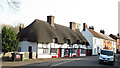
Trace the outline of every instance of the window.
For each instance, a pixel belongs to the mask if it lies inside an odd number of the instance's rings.
[[[94,39],[94,44],[96,44],[96,39]]]
[[[77,49],[72,49],[72,53],[76,53],[75,50]]]
[[[66,43],[69,44],[70,44],[70,40],[68,38]]]
[[[80,44],[80,40],[77,40],[77,44]]]
[[[97,47],[97,53],[99,53],[99,47]]]
[[[53,41],[53,43],[58,43],[58,39],[56,38],[54,38]]]
[[[64,38],[64,43],[70,44],[71,40],[70,42],[70,39],[68,39]]]
[[[43,44],[43,46],[42,44],[43,48],[48,48],[48,44]]]
[[[120,51],[120,44],[118,47],[118,51]]]
[[[101,50],[101,54],[111,56],[113,55],[113,51],[109,51]]]
[[[94,48],[94,53],[96,53],[96,48]]]
[[[73,49],[73,53],[76,53],[77,55],[77,49]]]
[[[66,56],[70,54],[70,50],[69,49],[65,49],[64,54]]]
[[[49,54],[49,49],[43,49],[43,54]]]
[[[85,49],[81,49],[81,54],[85,54],[86,50],[85,52]]]
[[[57,54],[57,49],[56,48],[52,48],[51,50],[51,54]]]

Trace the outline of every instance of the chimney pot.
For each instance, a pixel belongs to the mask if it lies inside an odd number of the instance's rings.
[[[105,31],[104,30],[100,30],[100,33],[105,34]]]
[[[89,26],[89,30],[90,29],[94,30],[94,26]]]
[[[86,28],[88,28],[87,24],[85,23],[83,23],[83,30],[84,32]]]
[[[119,36],[119,33],[116,35]]]

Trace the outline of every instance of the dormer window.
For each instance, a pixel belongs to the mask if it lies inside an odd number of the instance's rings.
[[[66,43],[69,44],[70,44],[70,39],[67,39]]]
[[[70,44],[70,39],[64,39],[64,43]]]
[[[80,44],[80,40],[77,40],[77,44]]]
[[[56,38],[54,38],[53,41],[53,43],[58,43],[58,39]]]

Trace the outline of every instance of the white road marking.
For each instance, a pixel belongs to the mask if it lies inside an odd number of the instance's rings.
[[[71,60],[68,61],[64,62],[66,61],[56,64],[50,66],[57,66],[63,64],[74,61],[74,60],[69,61]]]

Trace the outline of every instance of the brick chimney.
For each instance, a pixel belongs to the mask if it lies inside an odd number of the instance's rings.
[[[105,31],[104,30],[100,30],[100,33],[105,34]]]
[[[89,30],[90,29],[94,30],[94,26],[89,26]]]
[[[54,18],[56,17],[52,16],[47,16],[47,22],[52,26],[54,26]]]
[[[24,24],[20,24],[19,26],[19,30],[20,32],[23,28],[24,30]]]
[[[87,24],[85,23],[83,23],[83,31],[86,31],[86,28],[88,28]]]
[[[74,22],[70,22],[70,27],[72,30],[79,29],[80,31],[80,24]]]

